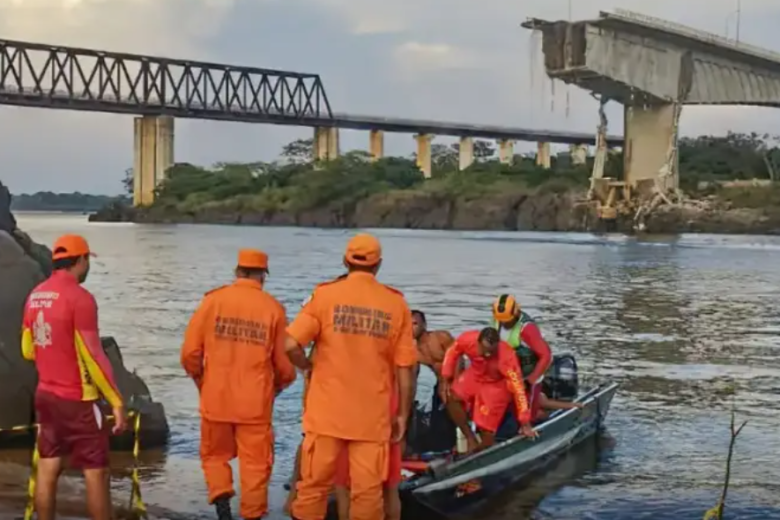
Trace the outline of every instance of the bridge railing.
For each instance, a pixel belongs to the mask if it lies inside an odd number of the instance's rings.
[[[155,107],[169,111],[178,111],[183,115],[196,109],[229,114],[264,115],[294,119],[306,118],[331,119],[332,111],[319,75],[141,56],[0,40],[0,95],[6,103],[23,102],[30,105],[69,101],[86,110],[91,103],[98,110],[106,104],[133,106],[143,109]]]
[[[602,17],[616,18],[643,25],[663,31],[675,33],[690,38],[701,40],[705,42],[735,50],[780,63],[780,53],[749,44],[740,42],[706,31],[698,29],[675,22],[617,7],[613,12],[603,12]]]

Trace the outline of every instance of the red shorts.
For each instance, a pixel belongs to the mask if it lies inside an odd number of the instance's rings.
[[[41,458],[52,458],[69,457],[70,466],[75,469],[97,469],[109,467],[109,443],[110,431],[105,417],[95,401],[78,401],[63,399],[49,392],[37,391],[35,398],[35,408],[39,425],[38,436],[38,450]]]
[[[467,368],[456,380],[452,386],[452,391],[458,399],[464,402],[471,412],[473,421],[479,429],[493,433],[497,432],[504,418],[507,408],[514,400],[505,380],[490,382],[478,381],[476,372],[471,368]]]
[[[402,479],[401,468],[402,470],[402,458],[401,443],[395,443],[391,442],[388,455],[388,474],[384,485],[391,487],[398,486]],[[349,459],[347,450],[343,450],[340,454],[337,463],[336,474],[334,480],[334,485],[344,487],[349,487]],[[394,418],[398,412],[399,403],[398,396],[394,391],[391,398],[391,418]]]

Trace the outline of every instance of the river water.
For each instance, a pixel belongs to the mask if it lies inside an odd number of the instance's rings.
[[[577,451],[524,491],[519,491],[496,507],[488,519],[624,519],[655,518],[698,519],[718,501],[729,440],[730,409],[736,405],[739,420],[749,420],[737,443],[727,509],[728,518],[780,518],[780,363],[777,337],[780,332],[780,239],[763,237],[689,236],[644,240],[576,234],[437,232],[377,229],[386,253],[380,279],[403,290],[410,304],[427,312],[430,328],[443,328],[456,333],[486,324],[493,296],[503,291],[514,292],[526,310],[537,317],[553,350],[577,354],[584,386],[609,379],[621,384],[607,420],[607,432],[595,443]],[[168,451],[144,454],[142,494],[155,516],[173,518],[211,517],[198,458],[197,392],[179,366],[179,348],[186,321],[205,291],[230,281],[238,247],[259,247],[270,253],[271,273],[267,288],[294,312],[316,283],[340,274],[342,250],[352,231],[291,228],[90,224],[82,215],[20,214],[18,223],[37,240],[48,244],[65,231],[84,234],[98,254],[87,285],[99,302],[102,333],[118,338],[126,364],[145,378],[155,398],[165,404],[173,434]],[[299,438],[301,381],[281,396],[275,415],[278,443],[272,493],[272,518],[280,518],[286,480]],[[27,455],[4,455],[0,468],[3,496],[23,497]],[[118,474],[113,483],[115,500],[126,503],[128,480]],[[80,489],[78,479],[69,476],[61,491]],[[430,391],[431,375],[425,375],[422,392]]]

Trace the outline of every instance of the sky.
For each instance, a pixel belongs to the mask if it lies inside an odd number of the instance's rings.
[[[315,73],[320,74],[334,112],[504,125],[530,128],[595,132],[598,105],[586,92],[560,84],[553,86],[543,75],[539,41],[518,26],[527,16],[566,20],[571,2],[572,18],[595,18],[599,10],[630,9],[734,37],[737,0],[479,0],[118,0],[0,0],[0,38],[12,39]],[[0,106],[0,180],[17,193],[45,190],[119,194],[125,169],[132,166],[133,129],[132,116]],[[175,130],[175,161],[209,165],[219,161],[273,160],[287,141],[311,137],[312,129],[178,119]],[[729,131],[777,133],[777,111],[747,107],[685,108],[681,125],[683,135],[723,134]],[[779,0],[742,0],[740,40],[780,51],[776,20],[780,19]],[[415,150],[412,135],[388,134],[385,153],[408,156]],[[341,150],[368,149],[368,132],[341,131]],[[610,104],[610,134],[623,132],[619,105]],[[516,151],[530,151],[536,145],[518,143]],[[449,143],[453,140],[441,137],[434,142]]]

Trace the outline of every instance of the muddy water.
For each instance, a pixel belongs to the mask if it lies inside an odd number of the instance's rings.
[[[585,384],[611,379],[622,384],[609,413],[607,433],[595,444],[586,446],[559,463],[548,475],[499,504],[490,518],[585,519],[661,518],[698,519],[716,500],[722,480],[732,399],[724,389],[734,384],[739,417],[750,420],[738,442],[729,497],[730,518],[780,518],[780,362],[777,337],[780,330],[780,239],[754,237],[688,237],[642,241],[575,234],[471,233],[379,230],[387,254],[380,278],[402,289],[413,306],[426,310],[431,326],[457,332],[486,323],[491,297],[501,291],[513,291],[540,323],[555,351],[577,354]],[[19,215],[20,225],[40,241],[50,243],[60,232],[84,233],[99,255],[87,285],[99,301],[102,332],[117,337],[127,363],[144,377],[156,398],[166,405],[173,438],[168,452],[144,455],[143,492],[154,513],[171,518],[209,516],[198,458],[197,391],[179,367],[179,346],[186,321],[205,290],[229,281],[237,248],[247,246],[263,247],[272,257],[268,289],[294,311],[316,283],[341,273],[340,256],[350,232],[304,229],[88,224],[83,216]],[[275,418],[278,435],[277,460],[272,493],[273,517],[281,517],[282,484],[289,474],[292,456],[299,439],[300,383],[281,396]],[[0,492],[6,507],[21,511],[28,453],[0,452]],[[82,489],[74,476],[63,483],[63,500],[68,514],[80,515],[78,500],[64,498]],[[129,490],[119,457],[113,488],[117,502],[126,503]]]

